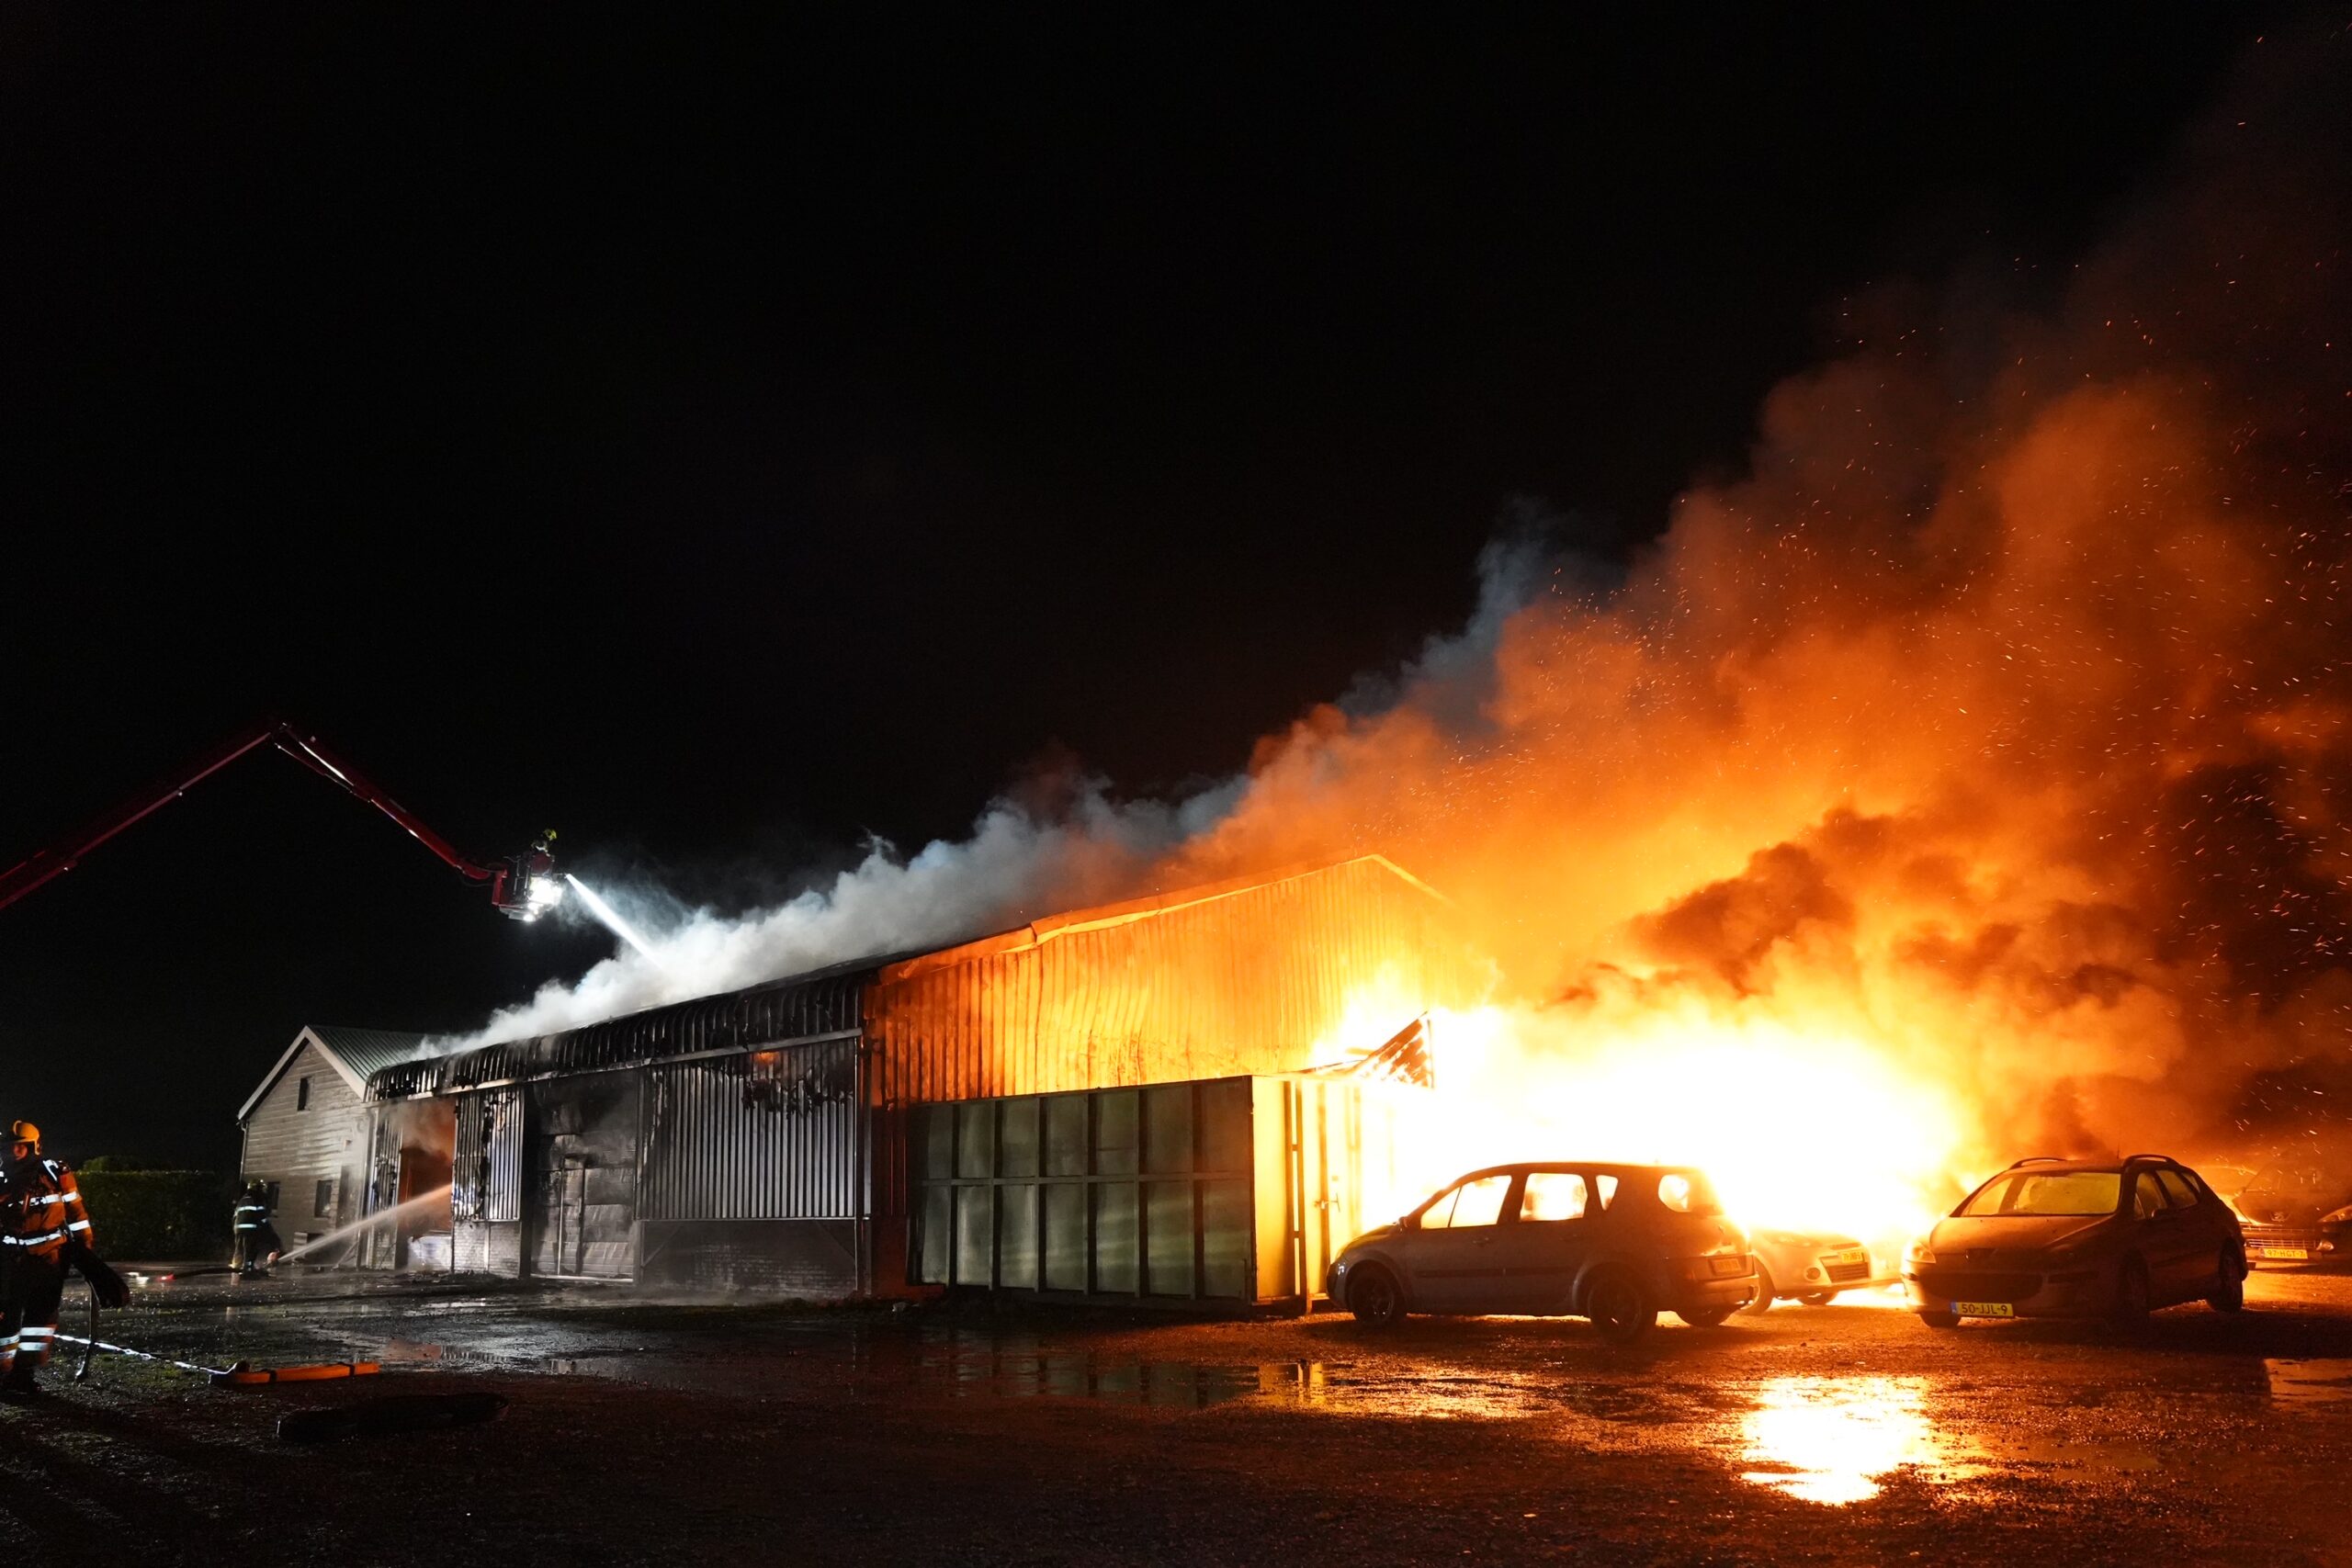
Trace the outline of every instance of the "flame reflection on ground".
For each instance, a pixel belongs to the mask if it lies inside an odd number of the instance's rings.
[[[1742,1420],[1743,1462],[1760,1467],[1744,1472],[1742,1479],[1806,1501],[1839,1506],[1864,1501],[1879,1493],[1879,1479],[1904,1467],[1939,1467],[1948,1458],[1945,1444],[1922,1408],[1924,1379],[1887,1377],[1827,1378],[1789,1377],[1768,1380],[1758,1389],[1756,1407]]]

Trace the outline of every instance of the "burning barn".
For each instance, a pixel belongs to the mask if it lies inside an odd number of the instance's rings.
[[[1440,897],[1384,858],[1369,856],[1292,874],[1204,887],[1065,914],[942,950],[880,956],[549,1034],[390,1067],[374,1076],[373,1207],[407,1206],[373,1260],[502,1274],[842,1298],[958,1285],[1073,1296],[1259,1302],[1311,1296],[1329,1255],[1396,1194],[1396,1109],[1426,1065],[1425,1014],[1476,1000],[1486,978]]]

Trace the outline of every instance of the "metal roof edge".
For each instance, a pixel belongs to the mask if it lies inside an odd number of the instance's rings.
[[[1011,931],[889,964],[880,968],[876,983],[888,984],[985,958],[1041,946],[1056,938],[1120,926],[1356,864],[1375,863],[1421,893],[1453,908],[1453,901],[1381,853],[1373,852],[1329,862],[1296,864],[1268,874],[1240,876],[1046,917]]]

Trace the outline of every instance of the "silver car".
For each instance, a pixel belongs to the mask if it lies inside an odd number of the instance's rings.
[[[1900,1277],[1892,1268],[1882,1268],[1863,1243],[1849,1235],[1771,1229],[1750,1229],[1750,1243],[1758,1262],[1758,1290],[1747,1311],[1760,1314],[1779,1300],[1792,1299],[1812,1306],[1826,1305],[1842,1291],[1894,1284]]]
[[[1409,1314],[1584,1315],[1613,1341],[1631,1342],[1651,1329],[1660,1310],[1670,1310],[1693,1326],[1717,1327],[1755,1292],[1755,1266],[1744,1234],[1726,1219],[1705,1175],[1691,1168],[1546,1161],[1487,1168],[1463,1177],[1396,1222],[1356,1237],[1333,1262],[1326,1281],[1329,1295],[1370,1325],[1391,1326]]]

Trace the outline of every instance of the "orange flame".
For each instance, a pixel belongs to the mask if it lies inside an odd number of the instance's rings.
[[[1195,878],[1377,848],[1454,897],[1500,975],[1489,1007],[1442,1019],[1434,1032],[1442,1123],[1430,1136],[1431,1179],[1512,1156],[1614,1155],[1702,1163],[1750,1223],[1845,1228],[1875,1242],[1945,1207],[1970,1178],[2024,1155],[2162,1148],[2195,1159],[2352,1122],[2352,1069],[2341,1049],[2352,1001],[2352,566],[2342,358],[2352,323],[2339,265],[2342,175],[2317,122],[2341,114],[2314,54],[2279,53],[2277,67],[2312,74],[2199,143],[2187,179],[2079,268],[2070,295],[2043,315],[1969,321],[1935,317],[1910,296],[1854,303],[1848,357],[1771,395],[1747,477],[1688,492],[1653,553],[1606,592],[1498,558],[1498,593],[1459,641],[1434,647],[1379,713],[1321,708],[1260,749],[1245,796],[1175,869]]]

